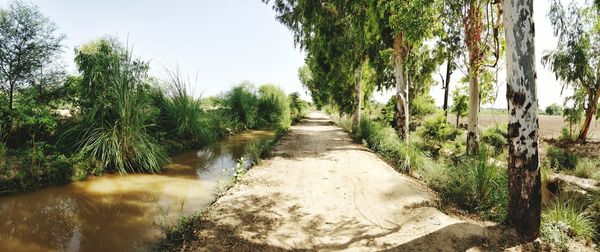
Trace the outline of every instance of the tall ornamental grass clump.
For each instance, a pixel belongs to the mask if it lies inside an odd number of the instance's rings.
[[[274,85],[268,84],[260,86],[258,93],[258,116],[259,124],[274,124],[281,128],[287,128],[291,125],[290,110],[290,103],[284,90]]]
[[[165,138],[175,141],[182,142],[187,142],[193,145],[198,146],[206,145],[214,142],[220,136],[220,132],[214,130],[213,125],[211,121],[214,117],[205,112],[203,106],[201,99],[195,99],[189,88],[189,82],[181,77],[178,71],[174,72],[168,72],[169,77],[164,95],[161,89],[155,98],[160,111],[159,122],[159,126],[166,134]]]
[[[567,249],[566,245],[567,241],[574,238],[579,239],[592,240],[598,234],[597,227],[590,215],[586,212],[576,203],[567,201],[558,200],[542,211],[541,238],[556,245],[561,250],[565,250]]]
[[[91,156],[99,161],[104,170],[116,170],[123,174],[129,172],[157,172],[169,160],[164,150],[147,131],[152,125],[153,115],[148,88],[146,82],[148,65],[144,62],[132,59],[130,52],[115,41],[103,39],[78,52],[76,58],[76,62],[84,78],[82,91],[84,99],[81,104],[91,106],[81,108],[85,118],[75,130],[79,132],[79,152],[84,156]],[[86,94],[91,91],[94,95]],[[96,85],[101,88],[95,90]]]
[[[432,188],[440,193],[444,202],[453,203],[457,204],[462,208],[470,212],[476,212],[481,214],[485,218],[501,222],[506,215],[508,199],[508,175],[507,171],[504,167],[500,167],[490,158],[489,151],[485,148],[481,148],[478,157],[466,158],[456,165],[452,164],[446,164],[445,166],[437,167],[437,170],[427,169],[424,175],[427,182]]]
[[[223,96],[222,103],[226,110],[226,114],[230,116],[238,125],[236,127],[240,127],[244,129],[256,127],[258,122],[257,114],[258,110],[258,98],[255,89],[252,84],[245,82],[235,87]]]

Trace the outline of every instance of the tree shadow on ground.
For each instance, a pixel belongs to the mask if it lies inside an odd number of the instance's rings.
[[[343,217],[334,222],[328,221],[321,215],[310,214],[300,206],[291,204],[295,201],[293,197],[279,193],[272,193],[261,196],[252,195],[230,198],[203,214],[198,215],[180,228],[179,232],[170,233],[160,244],[157,250],[171,251],[287,251],[342,250],[352,248],[366,248],[382,251],[463,251],[470,248],[479,248],[493,250],[509,247],[519,244],[519,240],[513,236],[511,231],[502,226],[486,227],[470,223],[458,223],[449,225],[399,245],[382,243],[381,237],[386,240],[402,230],[406,223],[392,223],[393,226],[381,227],[350,217]]]

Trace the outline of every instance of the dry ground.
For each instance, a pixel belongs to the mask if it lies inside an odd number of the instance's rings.
[[[562,128],[566,125],[562,116],[555,116],[539,115],[540,133],[540,137],[543,139],[549,139],[553,138],[558,139],[560,136]],[[509,122],[508,121],[508,116],[499,114],[488,114],[482,113],[480,115],[479,122],[481,127],[486,127]],[[589,135],[590,140],[596,141],[600,141],[600,124],[598,120],[594,120],[591,125]],[[455,115],[449,115],[449,122],[455,123],[456,119]],[[461,118],[460,123],[467,124],[467,118]]]
[[[367,149],[351,142],[349,135],[331,123],[325,114],[314,112],[305,120],[291,129],[274,150],[274,157],[253,168],[231,189],[203,214],[196,224],[193,237],[187,239],[176,249],[189,250],[223,251],[333,250],[374,251],[384,250],[397,251],[446,251],[483,250],[515,245],[516,240],[511,232],[501,226],[490,223],[482,223],[444,214],[434,207],[436,201],[435,194],[416,180],[399,173]]]

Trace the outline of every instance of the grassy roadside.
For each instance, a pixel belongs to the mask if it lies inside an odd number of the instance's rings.
[[[438,193],[441,201],[438,207],[443,211],[465,215],[475,219],[488,220],[500,223],[506,219],[508,200],[508,176],[506,166],[507,155],[506,151],[507,137],[505,126],[490,127],[481,131],[480,155],[473,157],[466,157],[465,150],[466,137],[463,130],[452,125],[444,123],[443,118],[436,116],[426,119],[411,132],[411,142],[408,146],[400,140],[392,127],[377,118],[367,118],[362,121],[359,128],[352,132],[351,119],[331,113],[332,120],[351,134],[357,143],[361,143],[374,152],[400,172],[408,173],[427,184],[431,188]],[[579,158],[567,151],[550,146],[541,163],[544,197],[542,216],[541,238],[545,247],[553,250],[566,251],[584,247],[593,248],[598,241],[598,230],[600,230],[600,202],[597,194],[585,194],[573,193],[573,189],[563,184],[553,192],[548,191],[548,174],[554,170],[589,178],[597,178],[597,162],[586,158]]]

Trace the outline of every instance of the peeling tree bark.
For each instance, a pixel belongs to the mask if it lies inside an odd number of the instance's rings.
[[[508,222],[520,233],[530,240],[536,239],[539,235],[541,215],[541,182],[539,165],[538,136],[539,125],[537,115],[538,105],[536,89],[536,80],[534,38],[533,0],[505,0],[505,14],[504,19],[505,25],[507,68],[507,96],[510,119],[508,128],[509,138],[509,179],[508,183],[509,189],[509,203]]]
[[[479,0],[471,0],[470,2],[468,14],[464,21],[466,36],[466,42],[469,53],[469,97],[467,146],[467,154],[472,155],[477,154],[479,146],[478,131],[479,103],[479,95],[478,74],[482,58],[481,41],[481,34],[483,27],[481,4]]]
[[[398,34],[394,39],[395,68],[396,90],[397,88],[396,99],[396,109],[397,113],[395,117],[398,133],[405,143],[409,143],[409,115],[408,98],[409,93],[406,79],[404,73],[404,63],[408,50],[404,43],[402,34]]]

